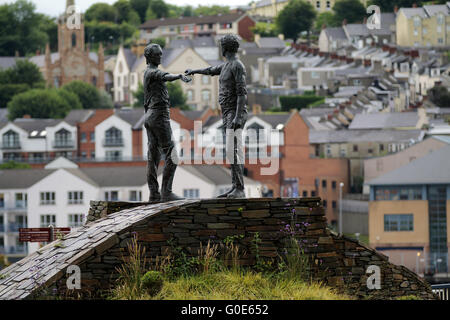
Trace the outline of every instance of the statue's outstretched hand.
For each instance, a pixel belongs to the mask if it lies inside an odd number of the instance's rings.
[[[189,77],[185,75],[181,74],[180,76],[182,77],[180,78],[183,82],[188,83],[192,81],[192,78]]]
[[[194,74],[192,69],[188,69],[185,71],[185,75],[188,76],[193,75]]]

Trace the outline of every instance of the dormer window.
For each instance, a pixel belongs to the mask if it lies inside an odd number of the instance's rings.
[[[2,137],[2,149],[20,149],[20,147],[19,134],[12,130],[8,130]]]
[[[105,132],[105,141],[104,146],[108,147],[109,146],[123,146],[122,131],[114,127],[112,127]]]

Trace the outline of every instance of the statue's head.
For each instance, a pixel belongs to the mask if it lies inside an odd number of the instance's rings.
[[[220,39],[220,43],[223,57],[227,52],[230,53],[237,53],[240,45],[239,42],[239,37],[233,34],[227,34]]]
[[[155,65],[157,65],[161,64],[162,50],[159,44],[150,44],[145,48],[144,53],[144,55],[148,64],[151,63]]]

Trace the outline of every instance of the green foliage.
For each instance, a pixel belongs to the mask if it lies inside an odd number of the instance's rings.
[[[315,103],[319,102],[323,102],[325,98],[313,95],[303,95],[299,96],[280,96],[279,98],[282,110],[285,111],[289,111],[293,109],[297,109],[300,110],[304,108],[306,108]]]
[[[30,89],[28,85],[26,84],[0,84],[0,108],[6,108],[9,101],[17,94],[25,92]]]
[[[365,17],[367,17],[366,9],[360,0],[337,0],[332,10],[335,12],[335,21],[336,25],[340,25],[345,18],[348,23],[362,23]]]
[[[155,38],[151,40],[151,43],[153,43],[157,44],[161,46],[161,48],[164,48],[166,46],[166,42],[165,38]]]
[[[86,39],[90,41],[94,36],[94,42],[96,43],[100,42],[107,43],[111,41],[111,36],[117,42],[121,39],[127,39],[133,36],[136,30],[137,32],[137,27],[125,21],[120,24],[117,24],[109,22],[103,22],[92,21],[90,22],[86,22],[85,27]]]
[[[251,28],[251,30],[254,34],[258,34],[262,37],[276,37],[279,33],[276,24],[270,23],[261,22],[257,22],[255,26]]]
[[[14,56],[16,51],[21,55],[31,54],[35,54],[36,51],[45,47],[45,44],[49,41],[49,37],[46,32],[42,29],[43,21],[43,15],[35,12],[35,6],[31,1],[23,0],[18,0],[10,4],[5,4],[0,6],[0,56]]]
[[[141,280],[143,288],[147,291],[150,296],[153,296],[157,294],[161,291],[163,284],[164,281],[161,272],[155,271],[148,271],[142,276]]]
[[[14,161],[10,161],[5,163],[0,164],[0,170],[21,169],[31,169],[31,166],[27,163],[19,163]],[[0,257],[0,264],[1,262],[1,255]]]
[[[130,4],[133,9],[139,14],[140,18],[141,23],[145,22],[145,16],[148,6],[149,8],[150,1],[148,0],[130,0]]]
[[[450,93],[448,89],[446,87],[442,86],[434,86],[433,88],[429,89],[427,93],[431,101],[439,107],[450,108]]]
[[[276,19],[276,24],[281,33],[283,33],[285,37],[291,39],[295,42],[298,38],[300,33],[306,31],[310,32],[314,20],[316,16],[316,11],[310,3],[303,0],[291,0],[288,4],[279,14]]]
[[[198,16],[200,15],[207,16],[215,15],[220,14],[227,14],[231,11],[230,10],[229,6],[223,6],[217,5],[207,6],[199,5],[194,11],[195,15]]]
[[[27,84],[31,88],[42,88],[45,84],[42,74],[37,66],[33,63],[26,60],[17,60],[15,66],[11,68],[4,71],[0,71],[0,73],[5,73],[0,76],[0,83],[9,84]]]
[[[88,8],[85,13],[85,17],[86,21],[102,21],[115,22],[118,14],[117,9],[116,7],[108,4],[99,2],[100,3],[95,3]]]
[[[161,18],[170,16],[169,15],[169,9],[168,5],[163,1],[165,0],[151,0],[149,6],[149,7],[154,14],[155,14],[156,18]]]
[[[132,92],[133,98],[137,100],[135,102],[133,105],[134,108],[140,108],[144,106],[144,88],[142,84],[140,83],[139,82],[138,90],[134,92]]]
[[[423,299],[417,296],[413,295],[408,295],[406,296],[402,296],[395,299],[397,300],[423,300]]]
[[[58,94],[71,106],[71,109],[81,109],[83,108],[79,98],[75,93],[68,90],[58,90]]]
[[[112,103],[111,105],[105,104],[104,100],[102,100],[102,96],[97,88],[91,84],[80,81],[72,81],[62,87],[62,90],[66,90],[75,94],[78,98],[81,104],[84,109],[93,109],[108,108],[112,108]]]
[[[188,108],[186,105],[187,98],[183,91],[180,83],[178,82],[168,82],[167,85],[168,90],[170,99],[170,106],[173,108],[179,108],[184,109]]]
[[[12,120],[23,117],[25,115],[29,115],[33,118],[64,118],[73,107],[65,98],[68,95],[60,94],[60,90],[54,89],[34,89],[14,96],[13,98],[8,104],[9,119]]]
[[[327,27],[333,27],[337,26],[336,20],[335,15],[331,12],[323,12],[318,15],[315,21],[314,27],[315,31],[320,32],[324,24]]]

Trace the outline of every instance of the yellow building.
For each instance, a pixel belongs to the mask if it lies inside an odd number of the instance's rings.
[[[249,14],[252,15],[268,17],[276,17],[281,10],[288,4],[290,0],[260,0],[262,1],[253,2],[250,9]],[[337,0],[305,0],[308,2],[320,13],[324,12],[331,11],[336,1]],[[362,0],[361,2],[366,6],[367,0]]]
[[[450,46],[450,1],[443,5],[426,5],[420,8],[401,8],[398,12],[396,23],[397,41],[397,45],[410,47],[414,46],[418,47],[443,46]]]
[[[418,273],[444,273],[448,271],[449,261],[448,249],[450,245],[450,162],[450,146],[446,146],[410,163],[367,182],[370,187],[369,218],[369,238],[370,246],[389,256],[391,262],[403,265]]]

